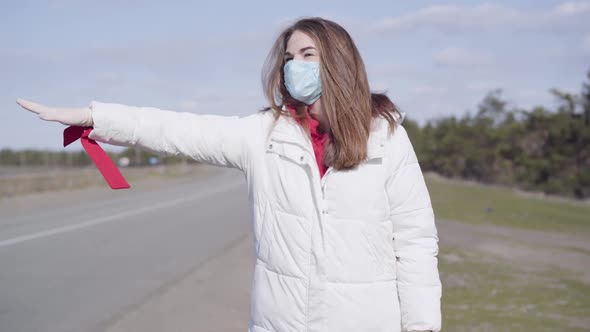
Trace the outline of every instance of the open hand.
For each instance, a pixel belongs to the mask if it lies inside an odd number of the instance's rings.
[[[38,115],[42,119],[48,121],[55,121],[67,125],[90,127],[93,125],[92,116],[90,107],[72,108],[61,108],[51,107],[18,98],[16,101],[21,107]]]

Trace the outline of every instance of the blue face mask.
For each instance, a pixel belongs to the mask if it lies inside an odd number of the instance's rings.
[[[317,101],[321,95],[320,67],[319,62],[314,62],[298,60],[289,60],[284,66],[284,77],[285,85],[290,95],[294,98],[308,105],[310,105]]]

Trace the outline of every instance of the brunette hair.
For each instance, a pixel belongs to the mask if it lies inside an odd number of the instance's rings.
[[[384,93],[371,93],[365,68],[359,52],[352,39],[344,28],[332,21],[316,17],[300,19],[283,31],[278,37],[269,53],[263,68],[262,78],[265,95],[270,106],[262,111],[273,110],[276,120],[281,116],[291,116],[290,112],[282,111],[283,106],[287,105],[295,108],[296,117],[304,119],[308,106],[291,97],[284,84],[283,70],[285,54],[288,40],[295,31],[300,31],[306,34],[315,42],[320,58],[320,75],[322,87],[321,104],[330,127],[329,138],[325,144],[323,159],[325,164],[339,170],[353,168],[367,158],[367,144],[373,118],[383,116],[389,123],[390,133],[395,128],[395,124],[400,114],[396,107]]]

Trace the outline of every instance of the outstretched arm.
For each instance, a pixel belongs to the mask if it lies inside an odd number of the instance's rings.
[[[245,117],[197,114],[164,110],[153,107],[139,107],[120,104],[92,101],[88,107],[78,108],[60,108],[50,107],[18,99],[17,102],[24,108],[38,114],[44,120],[60,122],[67,125],[90,126],[94,128],[89,137],[97,141],[120,146],[134,146],[159,153],[170,155],[182,155],[206,163],[218,166],[238,168],[243,170],[249,162],[251,147],[256,136],[260,131],[260,114],[256,113]]]
[[[250,146],[255,136],[259,133],[260,120],[258,113],[243,117],[200,114],[196,114],[185,112],[177,112],[150,107],[139,107],[93,101],[90,105],[94,124],[94,129],[89,137],[98,141],[116,145],[136,146],[153,151],[170,155],[180,155],[189,157],[198,161],[214,165],[241,169],[245,168],[249,158]]]
[[[437,267],[438,239],[434,215],[428,191],[415,153],[404,128],[398,125],[392,148],[398,151],[392,161],[392,171],[387,181],[387,189],[390,205],[390,216],[394,235],[393,242],[396,258],[398,294],[400,303],[402,326],[402,331],[439,331],[441,327],[441,284]]]

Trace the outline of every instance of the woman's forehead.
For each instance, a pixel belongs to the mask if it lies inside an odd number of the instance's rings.
[[[311,46],[315,48],[316,47],[315,43],[312,38],[303,32],[298,30],[295,30],[287,42],[287,46],[286,51],[292,54],[298,53],[301,49]]]

